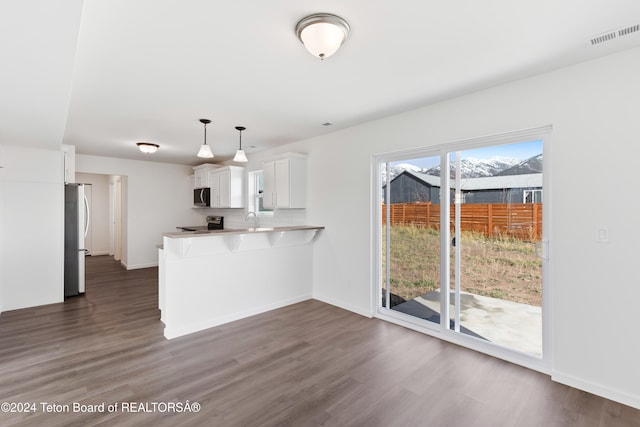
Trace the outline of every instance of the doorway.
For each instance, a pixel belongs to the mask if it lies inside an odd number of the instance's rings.
[[[123,218],[122,185],[123,177],[116,175],[85,173],[77,172],[75,177],[77,182],[91,184],[91,190],[90,207],[91,217],[87,234],[87,243],[91,255],[112,255],[117,260],[121,259],[123,235],[122,218]]]

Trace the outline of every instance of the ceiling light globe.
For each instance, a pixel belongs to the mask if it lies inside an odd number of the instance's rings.
[[[204,158],[213,158],[214,156],[209,146],[205,144],[202,144],[199,151],[197,154],[197,157]]]
[[[326,23],[318,23],[304,28],[300,36],[307,50],[313,55],[319,58],[324,59],[333,55],[339,48],[342,44],[345,38],[343,31],[332,24]]]
[[[153,143],[141,142],[136,143],[136,144],[140,150],[142,152],[146,154],[151,154],[156,152],[159,147],[159,145]]]
[[[308,16],[299,21],[296,27],[296,34],[307,50],[313,55],[322,60],[331,56],[337,51],[347,38],[350,30],[349,24],[343,19],[335,15],[321,13]]]
[[[248,162],[248,158],[247,158],[245,153],[244,150],[237,150],[235,155],[233,161],[238,162]]]

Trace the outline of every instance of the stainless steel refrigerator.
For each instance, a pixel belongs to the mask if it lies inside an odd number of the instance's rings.
[[[65,223],[64,227],[65,237],[64,242],[65,246],[64,267],[64,294],[65,298],[82,294],[85,292],[85,256],[88,251],[85,245],[86,238],[89,227],[90,212],[88,202],[85,194],[85,190],[89,184],[65,184]]]

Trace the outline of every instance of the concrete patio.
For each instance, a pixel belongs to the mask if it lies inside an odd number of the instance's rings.
[[[461,331],[466,334],[475,336],[508,348],[538,356],[542,355],[542,326],[541,307],[534,306],[468,293],[461,293],[460,321]],[[434,291],[395,306],[391,309],[437,323],[440,319],[440,291]],[[453,292],[450,297],[451,304],[450,309],[452,317],[454,312],[454,297]]]

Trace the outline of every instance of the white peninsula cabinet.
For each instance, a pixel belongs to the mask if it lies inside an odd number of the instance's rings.
[[[315,237],[325,227],[306,225],[267,228],[206,230],[164,233],[162,247],[159,251],[158,301],[166,339],[170,339],[310,299],[313,295],[313,244]]]
[[[306,208],[306,178],[307,174],[306,157],[305,155],[294,153],[286,153],[284,156],[263,162],[263,203],[265,208],[273,209],[276,208]]]
[[[211,208],[244,208],[244,168],[236,166],[226,166],[209,172],[208,177],[209,185],[211,189]]]

